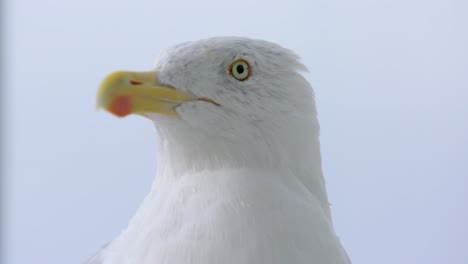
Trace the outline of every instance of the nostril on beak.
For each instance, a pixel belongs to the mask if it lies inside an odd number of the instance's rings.
[[[136,81],[130,80],[130,83],[133,85],[140,85],[143,83]]]

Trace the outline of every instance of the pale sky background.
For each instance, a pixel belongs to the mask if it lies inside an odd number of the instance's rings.
[[[159,53],[168,47],[179,42],[221,35],[247,36],[276,42],[297,52],[311,71],[306,76],[315,88],[319,113],[324,170],[337,232],[354,263],[359,264],[468,263],[468,0],[409,0],[215,1],[85,0],[75,1],[53,0],[8,0],[6,4],[6,31],[2,40],[6,46],[6,97],[2,99],[7,111],[4,125],[7,145],[5,152],[6,176],[3,188],[6,206],[3,213],[5,227],[4,264],[48,264],[81,263],[124,228],[149,189],[156,169],[154,129],[150,121],[137,117],[119,119],[107,113],[95,111],[95,96],[99,83],[106,74],[118,69],[144,70],[152,68]]]

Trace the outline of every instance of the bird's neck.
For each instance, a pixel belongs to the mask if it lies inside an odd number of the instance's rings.
[[[228,138],[224,136],[218,136],[192,130],[188,133],[184,133],[184,129],[177,127],[168,130],[158,128],[157,175],[153,189],[157,188],[159,181],[171,181],[176,178],[185,177],[198,172],[241,168],[289,171],[288,176],[297,177],[321,202],[327,215],[329,215],[329,206],[321,164],[318,123],[316,118],[292,118],[282,123],[282,127],[278,127],[274,124],[261,126],[241,137]],[[298,128],[293,131],[289,128]]]

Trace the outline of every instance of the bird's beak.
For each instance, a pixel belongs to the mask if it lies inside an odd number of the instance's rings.
[[[117,116],[122,117],[132,114],[137,114],[144,115],[147,113],[156,113],[171,116],[177,116],[175,108],[183,102],[198,100],[191,94],[186,92],[180,91],[173,87],[159,83],[158,72],[154,71],[144,72],[129,72],[119,71],[111,74],[104,79],[99,89],[97,97],[97,108],[103,108]]]

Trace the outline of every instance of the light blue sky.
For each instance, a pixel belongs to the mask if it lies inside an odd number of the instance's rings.
[[[468,25],[468,2],[464,0],[386,0],[244,1],[193,1],[105,0],[101,1],[11,0],[6,3],[6,87],[6,160],[6,237],[5,250],[8,264],[32,263],[43,264],[80,263],[122,230],[149,189],[156,168],[153,124],[143,118],[131,117],[120,120],[104,112],[95,112],[95,93],[102,78],[109,72],[120,69],[146,70],[152,67],[158,54],[166,48],[179,42],[221,35],[238,35],[264,39],[279,43],[297,52],[311,71],[307,77],[315,88],[322,131],[321,136],[324,170],[337,231],[354,263],[370,264],[419,263],[468,263]]]

